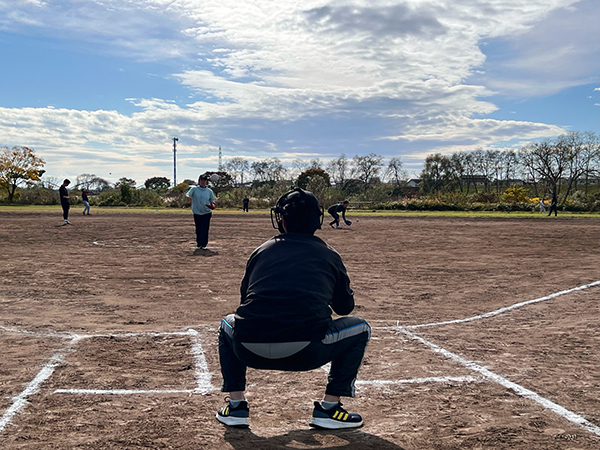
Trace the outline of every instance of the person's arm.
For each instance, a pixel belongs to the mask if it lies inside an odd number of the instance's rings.
[[[354,299],[354,293],[350,286],[350,281],[345,267],[340,258],[336,283],[332,300],[331,307],[336,314],[341,315],[347,315],[351,313],[355,306]]]
[[[211,189],[209,199],[209,203],[205,205],[210,209],[213,210],[216,208],[216,204],[215,199],[216,201],[214,194]]]
[[[250,274],[254,265],[254,261],[256,250],[255,250],[248,260],[246,264],[245,272],[240,287],[240,305],[245,303],[248,291]]]

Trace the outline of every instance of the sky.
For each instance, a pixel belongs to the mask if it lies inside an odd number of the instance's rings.
[[[600,131],[600,0],[302,0],[0,0],[0,147],[28,146],[46,161],[46,177],[75,179],[79,174],[94,174],[113,182],[123,177],[135,179],[139,185],[152,176],[174,178],[173,137],[177,137],[177,181],[196,179],[201,172],[218,169],[220,146],[223,163],[236,156],[252,161],[278,157],[286,167],[296,160],[320,159],[324,163],[343,154],[349,158],[371,154],[400,158],[409,176],[419,176],[426,155],[478,149],[517,149],[528,142],[551,138],[572,131]]]

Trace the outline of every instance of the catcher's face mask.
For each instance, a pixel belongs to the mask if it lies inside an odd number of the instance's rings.
[[[288,232],[314,233],[315,229],[320,229],[323,222],[324,214],[324,209],[319,203],[317,198],[310,192],[300,188],[296,188],[280,197],[275,206],[271,210],[271,221],[274,228],[278,229],[281,234],[287,231],[283,226],[283,220],[285,220],[286,226]]]

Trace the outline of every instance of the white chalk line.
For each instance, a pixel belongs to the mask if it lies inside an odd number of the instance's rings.
[[[34,378],[18,396],[14,397],[13,403],[5,412],[0,420],[0,434],[11,421],[14,416],[26,405],[28,397],[34,394],[38,391],[40,385],[52,375],[57,366],[63,362],[64,355],[66,352],[76,340],[75,338],[68,346],[53,355],[47,363],[42,368]]]
[[[561,291],[539,298],[518,303],[486,313],[462,319],[414,325],[402,325],[407,329],[412,329],[462,323],[478,320],[495,316],[520,307],[549,300],[553,298],[600,285],[600,280],[594,282],[573,288]],[[36,332],[20,329],[16,327],[8,327],[0,325],[0,330],[8,332],[25,334],[42,337],[52,337],[68,339],[78,339],[104,337],[120,337],[151,336],[188,335],[190,331],[180,332],[137,332],[115,333],[79,334],[67,332],[62,333],[58,332]],[[397,329],[399,322],[393,326],[371,327],[375,329],[390,330]]]
[[[154,389],[145,390],[127,389],[57,389],[52,393],[57,394],[67,394],[90,395],[131,395],[138,394],[142,395],[149,394],[183,394],[204,393],[193,389],[175,389],[171,390],[165,389],[166,390]]]
[[[411,329],[444,325],[462,323],[496,316],[505,312],[528,305],[545,301],[564,295],[578,291],[588,289],[592,287],[600,285],[600,280],[588,284],[565,290],[551,294],[546,296],[531,300],[518,303],[483,314],[474,316],[467,318],[447,321],[423,324],[415,325],[407,325],[405,328]]]
[[[408,326],[400,326],[398,321],[396,326],[388,327],[375,327],[379,329],[395,329],[422,343],[453,360],[514,391],[522,396],[533,400],[570,421],[580,425],[589,431],[600,436],[600,428],[582,417],[551,401],[476,364],[442,348],[412,333],[408,329],[467,322],[495,316],[519,307],[548,300],[566,294],[600,285],[600,280],[585,285],[551,294],[540,298],[519,303],[484,314],[456,320]],[[210,382],[212,374],[208,372],[208,368],[200,342],[198,331],[190,329],[185,332],[140,332],[113,334],[98,334],[86,335],[51,333],[36,333],[9,327],[0,326],[1,330],[39,336],[69,338],[75,340],[97,337],[126,337],[145,336],[186,335],[193,336],[192,350],[196,367],[196,380],[198,385],[197,389],[179,390],[106,390],[84,389],[57,389],[54,393],[91,394],[113,394],[124,395],[133,394],[206,393],[211,392],[214,388]],[[357,384],[377,386],[395,384],[408,384],[434,382],[467,382],[478,381],[478,377],[432,377],[403,380],[357,380]],[[53,363],[56,357],[62,359],[62,354],[56,353],[30,384],[34,386],[34,390],[53,373],[54,369],[60,361]],[[0,422],[0,433],[16,412],[11,413],[16,403],[7,411]],[[41,381],[35,382],[42,375]],[[328,370],[327,364],[323,369]],[[27,393],[24,398],[31,394]]]
[[[446,383],[459,382],[461,383],[478,382],[484,381],[482,377],[465,376],[455,377],[445,376],[447,377],[429,377],[408,379],[396,380],[358,380],[354,383],[358,385],[383,386],[388,385],[402,385],[436,383]]]
[[[35,337],[50,338],[71,339],[75,339],[79,337],[79,335],[73,333],[65,332],[64,333],[58,332],[37,332],[26,330],[20,328],[14,327],[8,327],[0,325],[0,330],[10,333],[23,334]]]
[[[93,241],[93,244],[99,246],[105,246],[111,248],[154,248],[154,246],[152,245],[130,245],[112,244],[108,244],[101,242],[97,241]]]
[[[197,386],[195,389],[151,389],[147,390],[133,389],[56,389],[53,393],[74,394],[88,394],[101,395],[106,394],[121,395],[144,394],[208,394],[214,391],[215,389],[211,382],[212,378],[212,372],[210,372],[201,343],[198,331],[191,328],[184,332],[160,332],[138,333],[126,333],[107,336],[114,337],[151,336],[169,336],[173,335],[182,336],[189,336],[191,340],[191,350],[194,362],[194,375]],[[107,335],[88,335],[86,337],[103,337]]]
[[[536,402],[545,408],[550,410],[569,421],[579,425],[594,434],[600,436],[600,427],[595,425],[579,415],[547,399],[532,391],[488,370],[474,362],[442,348],[402,327],[398,327],[397,329],[412,339],[418,341],[432,349],[434,352],[439,353],[471,370],[479,373],[485,377],[503,386],[512,390],[518,395]]]
[[[211,393],[214,389],[211,382],[212,374],[209,370],[198,332],[193,329],[187,330],[190,334],[192,342],[191,349],[195,365],[195,376],[197,384],[196,392]]]

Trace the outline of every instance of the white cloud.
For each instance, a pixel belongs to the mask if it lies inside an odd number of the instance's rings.
[[[312,119],[381,119],[387,126],[369,139],[433,142],[436,149],[442,146],[437,141],[468,141],[478,146],[519,138],[533,138],[561,133],[560,127],[538,123],[481,119],[497,107],[481,98],[495,92],[528,95],[555,92],[571,84],[597,79],[599,59],[596,41],[589,38],[597,28],[598,13],[592,11],[595,1],[557,0],[461,0],[450,3],[439,0],[304,0],[256,1],[252,0],[83,0],[29,1],[0,0],[0,30],[22,33],[30,32],[82,42],[105,54],[113,53],[136,60],[178,61],[171,77],[195,94],[187,105],[173,103],[172,99],[150,98],[131,99],[141,110],[128,116],[116,111],[33,108],[0,108],[0,132],[6,142],[26,142],[49,149],[76,149],[98,143],[112,150],[97,150],[128,165],[146,166],[153,170],[166,158],[154,158],[173,133],[182,134],[200,153],[194,163],[213,161],[213,156],[202,156],[218,137],[240,147],[249,143],[238,134],[227,135],[227,129],[244,129],[249,119],[274,132],[278,123]],[[511,57],[486,65],[480,46],[484,39],[498,39],[511,44]],[[290,152],[294,144],[264,136],[265,152]],[[315,154],[315,149],[301,149],[308,154]],[[483,66],[488,73],[477,74]]]
[[[507,47],[504,56],[500,55],[485,66],[489,72],[484,78],[488,86],[502,94],[523,97],[550,95],[571,87],[598,82],[600,78],[600,47],[597,42],[600,35],[600,9],[596,0],[585,0],[550,11],[538,22],[521,33],[514,35],[506,35],[501,37]]]

